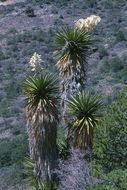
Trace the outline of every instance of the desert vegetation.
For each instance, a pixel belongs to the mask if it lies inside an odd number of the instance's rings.
[[[0,77],[1,81],[0,90],[0,158],[0,189],[5,190],[13,189],[28,190],[106,190],[127,190],[127,132],[126,121],[127,103],[126,99],[127,90],[126,86],[127,78],[126,58],[127,36],[126,25],[127,21],[126,10],[127,4],[125,0],[120,1],[116,0],[109,1],[83,0],[78,1],[66,0],[62,1],[56,0],[51,1],[47,0],[29,0],[18,2],[4,1],[0,1],[0,23],[1,27],[0,36]]]

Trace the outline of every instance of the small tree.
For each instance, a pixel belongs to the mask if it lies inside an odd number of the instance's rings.
[[[112,169],[127,168],[127,88],[123,89],[125,90],[120,91],[117,97],[117,100],[107,107],[103,119],[100,121],[95,130],[94,141],[94,147],[93,145],[95,155],[94,170],[96,170],[96,173],[101,170],[97,167],[100,167],[100,165],[105,172],[110,172]]]

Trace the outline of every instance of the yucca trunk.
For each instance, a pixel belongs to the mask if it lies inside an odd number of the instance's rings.
[[[60,73],[61,81],[62,79],[61,86],[61,93],[63,112],[63,120],[66,116],[65,115],[67,104],[66,100],[68,100],[70,96],[76,94],[79,90],[83,90],[86,82],[87,63],[87,59],[89,55],[90,51],[90,47],[92,43],[91,38],[91,37],[87,31],[79,29],[75,27],[76,28],[66,28],[58,32],[56,36],[56,43],[58,47],[57,57],[58,61],[58,63],[57,63]]]
[[[48,181],[52,182],[54,174],[53,176],[52,172],[56,166],[57,156],[56,140],[57,132],[57,122],[53,121],[54,122],[46,121],[42,121],[44,122],[37,125],[39,126],[31,125],[33,126],[28,125],[27,130],[28,130],[29,140],[30,156],[32,160],[34,160],[35,165],[34,172],[35,176],[39,179],[47,182]]]
[[[86,76],[87,70],[87,64],[71,63],[68,69],[60,69],[60,75],[61,81],[60,85],[61,91],[61,103],[63,110],[63,116],[65,120],[66,118],[66,114],[65,114],[67,110],[67,101],[70,97],[70,96],[74,95],[80,91],[82,91],[85,87],[86,82],[87,78],[87,74]]]

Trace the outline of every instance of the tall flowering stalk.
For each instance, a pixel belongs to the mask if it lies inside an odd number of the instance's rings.
[[[41,65],[42,61],[41,56],[35,53],[32,57],[29,63],[31,68],[34,73],[34,76],[31,76],[27,77],[23,84],[23,86],[25,93],[25,108],[27,119],[27,128],[29,139],[30,156],[33,161],[35,162],[34,169],[34,173],[37,178],[42,180],[44,181],[48,181],[52,182],[53,178],[52,172],[51,172],[54,168],[56,163],[57,157],[57,149],[56,142],[57,130],[58,118],[59,90],[58,80],[56,79],[54,75],[50,74],[44,74],[40,73]]]
[[[38,54],[35,52],[31,58],[29,62],[29,65],[30,69],[34,74],[35,75],[41,73],[42,69],[43,69],[42,64],[43,63],[45,62],[42,60],[42,56]]]
[[[95,15],[90,15],[92,16],[88,17],[85,19],[82,18],[76,21],[75,23],[75,27],[83,30],[88,31],[92,30],[101,20],[101,18],[100,17]]]

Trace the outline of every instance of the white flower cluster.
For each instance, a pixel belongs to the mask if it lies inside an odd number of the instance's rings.
[[[39,70],[37,69],[41,68],[41,63],[43,62],[42,57],[41,55],[40,55],[35,52],[31,58],[29,62],[29,64],[32,69],[30,70],[34,71]]]
[[[100,17],[95,15],[90,15],[92,16],[88,17],[85,19],[82,18],[76,21],[75,23],[75,27],[81,29],[83,29],[87,31],[93,29],[101,20],[101,18]]]

